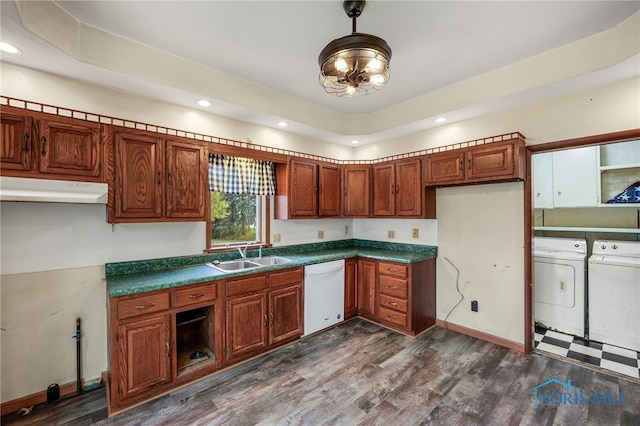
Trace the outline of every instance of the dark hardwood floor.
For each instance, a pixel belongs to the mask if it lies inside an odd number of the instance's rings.
[[[225,371],[165,396],[107,419],[104,389],[49,404],[34,407],[32,413],[24,417],[13,414],[2,417],[2,425],[67,425],[255,425],[423,425],[640,425],[640,383],[539,354],[526,356],[508,349],[440,328],[434,328],[415,340],[360,319],[356,319]],[[551,379],[566,383],[570,379],[571,391],[554,382],[538,390],[546,393],[548,399],[535,406],[533,389]]]

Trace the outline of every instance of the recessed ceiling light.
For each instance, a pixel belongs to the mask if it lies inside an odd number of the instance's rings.
[[[351,143],[354,144],[358,144],[359,142],[359,140],[352,140]]]
[[[17,54],[19,54],[23,52],[18,48],[10,44],[4,42],[0,42],[0,51],[8,53]]]
[[[445,117],[440,117],[436,118],[435,122],[438,123],[443,123],[447,121],[447,118]]]
[[[208,101],[203,99],[198,101],[197,104],[203,107],[207,107],[211,106],[211,103]]]
[[[278,126],[283,127],[287,127],[288,125],[288,123],[284,121],[281,121],[277,123]]]

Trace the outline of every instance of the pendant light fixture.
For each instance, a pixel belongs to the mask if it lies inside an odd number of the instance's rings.
[[[373,35],[356,32],[356,19],[362,14],[366,1],[344,1],[343,7],[348,17],[352,18],[352,34],[331,41],[322,51],[319,56],[318,61],[320,68],[320,83],[328,93],[338,96],[354,97],[368,94],[379,89],[385,85],[389,79],[389,64],[392,52],[385,40]]]

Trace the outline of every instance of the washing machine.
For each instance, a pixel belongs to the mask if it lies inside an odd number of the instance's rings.
[[[580,239],[541,237],[534,237],[532,250],[534,261],[533,279],[534,283],[534,315],[535,321],[550,329],[577,336],[584,337],[585,331],[585,277],[587,250],[586,240]]]
[[[626,241],[615,241],[595,240],[593,247],[592,254],[588,262],[589,286],[589,308],[588,315],[590,339],[634,350],[640,352],[640,242]]]

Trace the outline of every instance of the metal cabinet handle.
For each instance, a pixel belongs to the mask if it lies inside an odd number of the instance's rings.
[[[46,138],[43,136],[41,139],[41,155],[44,156],[46,155]]]
[[[390,289],[398,289],[398,286],[391,286],[387,285],[386,287]]]
[[[469,159],[468,162],[468,169],[471,170],[471,159]]]
[[[171,186],[172,184],[172,177],[171,172],[168,172],[168,183],[167,181],[168,186]]]
[[[189,299],[193,299],[200,298],[205,296],[205,293],[202,293],[198,294],[193,294],[189,295]]]
[[[391,306],[397,306],[399,305],[395,302],[389,302],[387,303]]]
[[[148,308],[153,307],[157,304],[154,302],[147,305],[136,305],[135,308],[137,310],[145,309]]]
[[[273,325],[274,321],[274,316],[272,312],[269,313],[270,319],[270,324]]]
[[[170,358],[170,344],[169,340],[166,340],[166,357],[169,358]]]
[[[23,138],[24,140],[23,152],[28,153],[29,151],[29,141],[30,137],[29,133],[25,133]]]
[[[263,317],[264,317],[264,321],[263,326],[265,326],[265,328],[268,324],[268,321],[267,314],[264,314]]]
[[[391,194],[395,194],[394,189],[395,191],[395,186],[393,185],[391,185]]]
[[[161,173],[159,170],[157,173],[157,184],[158,186],[161,185]]]
[[[397,319],[397,316],[387,315],[387,318],[391,319],[395,319],[393,320]]]
[[[395,186],[396,195],[399,194],[399,186],[397,183]]]

